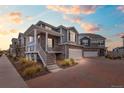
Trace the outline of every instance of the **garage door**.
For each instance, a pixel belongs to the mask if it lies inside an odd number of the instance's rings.
[[[98,55],[98,51],[84,51],[84,57],[97,57]]]
[[[82,49],[69,49],[69,58],[78,59],[82,57]]]

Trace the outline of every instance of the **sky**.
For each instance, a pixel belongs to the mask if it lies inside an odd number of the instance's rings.
[[[25,32],[32,24],[36,24],[39,20],[43,21],[55,26],[63,25],[66,26],[73,26],[77,29],[79,33],[90,33],[99,34],[105,37],[106,37],[106,48],[107,46],[109,50],[112,50],[113,48],[122,46],[122,38],[119,38],[124,35],[124,6],[116,6],[109,5],[103,6],[99,5],[88,5],[74,6],[76,5],[71,6],[67,6],[49,5],[45,6],[41,5],[29,5],[25,6],[21,5],[16,6],[12,5],[10,6],[0,6],[0,49],[4,50],[9,48],[9,46],[11,43],[11,39],[13,38],[17,38],[20,31],[21,33]]]

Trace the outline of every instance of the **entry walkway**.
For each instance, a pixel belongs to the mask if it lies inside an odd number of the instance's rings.
[[[11,63],[6,56],[7,55],[4,55],[0,57],[0,88],[26,88],[27,86],[23,79],[21,77],[18,73],[14,67]]]

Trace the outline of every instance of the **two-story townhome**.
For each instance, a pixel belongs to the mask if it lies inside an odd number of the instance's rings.
[[[73,27],[66,27],[61,25],[57,27],[51,25],[47,23],[40,21],[37,24],[33,25],[30,26],[24,34],[25,34],[26,40],[26,57],[30,60],[38,61],[42,61],[45,66],[49,65],[54,64],[56,63],[56,59],[73,58],[81,58],[82,56],[82,47],[83,46],[79,45],[78,38],[78,34],[77,30]]]
[[[18,56],[20,57],[24,57],[25,55],[25,38],[23,33],[19,33],[18,38],[18,53],[19,51]]]
[[[115,56],[124,57],[124,36],[120,37],[122,38],[123,46],[121,47],[117,47],[113,49],[113,53]]]
[[[12,44],[10,46],[10,53],[11,51],[10,55],[11,53],[13,57],[19,56],[18,55],[18,49],[17,51],[18,45],[18,39],[16,38],[12,38],[11,42],[12,40]]]
[[[13,55],[13,54],[12,50],[13,52],[12,44],[10,44],[9,49],[9,54],[12,55]]]
[[[118,57],[124,57],[124,47],[117,47],[113,49],[113,54]]]
[[[106,52],[105,42],[106,38],[102,36],[97,34],[86,33],[82,33],[78,35],[80,36],[79,37],[80,45],[83,45],[84,46],[83,51],[83,56],[86,57],[91,57],[104,56]]]

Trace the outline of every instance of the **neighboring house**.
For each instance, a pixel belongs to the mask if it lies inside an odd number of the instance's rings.
[[[113,49],[113,53],[117,56],[124,57],[124,47],[118,47]]]
[[[11,53],[13,57],[14,57],[18,56],[18,52],[17,47],[18,49],[18,39],[16,38],[12,38],[12,44],[10,46],[10,55]]]
[[[123,46],[122,47],[118,47],[113,49],[113,53],[118,56],[123,57],[124,57],[124,36],[120,37],[123,39]]]
[[[123,48],[124,46],[124,36],[121,37],[123,41]]]
[[[9,54],[12,55],[13,55],[12,49],[13,51],[12,44],[10,44],[9,49]]]
[[[25,32],[26,40],[26,55],[28,59],[38,61],[42,61],[44,65],[54,64],[56,63],[56,59],[72,58],[76,59],[77,58],[81,58],[82,56],[82,47],[78,42],[78,34],[77,30],[73,27],[67,27],[60,25],[62,26],[55,27],[47,23],[40,21],[35,25],[33,25]]]
[[[94,57],[101,56],[105,56],[106,51],[105,42],[106,38],[102,36],[97,34],[86,33],[83,33],[79,34],[79,37],[80,45],[83,45],[84,46],[83,51],[83,56],[86,57]]]
[[[19,51],[18,56],[21,57],[25,57],[25,38],[23,33],[19,33],[18,40],[18,53]]]

